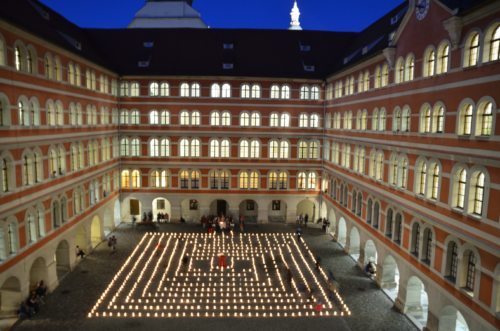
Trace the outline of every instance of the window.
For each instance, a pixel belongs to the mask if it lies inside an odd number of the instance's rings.
[[[182,83],[180,86],[180,96],[183,97],[189,97],[190,95],[190,88],[188,83]]]
[[[462,168],[458,170],[455,176],[455,183],[456,191],[454,207],[462,209],[464,209],[465,203],[465,194],[467,182],[467,170]]]
[[[180,125],[189,125],[190,123],[190,116],[188,111],[181,111],[180,116]]]
[[[270,98],[273,99],[279,99],[280,97],[280,89],[278,85],[272,85],[270,91]]]
[[[278,176],[276,172],[273,171],[269,173],[268,178],[268,185],[269,189],[276,190],[278,187]]]
[[[393,219],[393,211],[390,207],[387,211],[386,215],[385,234],[387,237],[392,238]]]
[[[285,85],[281,87],[281,99],[290,99],[290,87],[286,85]]]
[[[442,42],[438,48],[438,58],[436,72],[438,74],[442,74],[447,72],[448,71],[449,63],[449,46],[447,42]]]
[[[423,244],[422,261],[430,266],[432,255],[433,239],[433,235],[431,230],[428,228],[424,230],[423,240]]]
[[[303,113],[299,115],[299,127],[303,128],[308,127],[309,122],[308,119],[308,115]]]
[[[155,138],[150,140],[150,147],[149,145],[150,152],[150,156],[153,157],[158,157],[159,155],[159,140]]]
[[[435,133],[443,133],[444,131],[444,119],[445,121],[444,112],[444,107],[441,105],[436,105],[434,108],[433,112],[432,125],[432,132]]]
[[[378,180],[383,180],[383,176],[384,160],[384,154],[383,152],[379,152],[378,154],[377,152],[376,163],[376,167],[375,178]]]
[[[307,142],[303,141],[300,141],[298,147],[298,158],[301,159],[306,159],[308,155],[308,146]]]
[[[219,141],[217,140],[211,140],[210,145],[210,157],[214,158],[218,158],[219,156]]]
[[[164,138],[160,140],[160,156],[162,157],[166,157],[170,156],[170,142],[168,139]]]
[[[472,201],[472,206],[469,207],[471,213],[478,215],[482,215],[483,211],[484,200],[485,186],[485,174],[482,172],[474,172],[471,177],[471,190],[470,194],[471,198],[470,201]]]
[[[154,110],[150,112],[150,117],[149,115],[150,120],[150,124],[155,125],[159,124],[159,115],[158,111]]]
[[[229,189],[230,181],[230,174],[228,170],[224,170],[220,172],[221,188],[222,189]]]
[[[130,188],[130,171],[128,170],[123,170],[121,174],[121,186],[124,188]]]
[[[414,79],[414,72],[415,64],[415,60],[413,55],[409,55],[406,59],[405,64],[405,69],[404,80],[406,81],[410,81]]]
[[[252,85],[251,96],[251,97],[256,99],[257,98],[261,98],[261,87],[259,85],[256,84]]]
[[[151,82],[149,86],[149,96],[159,96],[160,94],[159,84],[156,82]]]
[[[137,138],[135,138],[131,140],[130,145],[130,156],[140,156],[141,152],[140,150],[141,148],[141,144],[139,139]]]
[[[169,96],[170,94],[170,88],[169,83],[165,82],[162,82],[160,85],[160,96],[164,96],[162,97]]]
[[[180,177],[180,188],[183,189],[188,189],[189,187],[189,172],[185,170],[182,170],[179,177]]]
[[[438,198],[439,191],[440,173],[440,168],[438,164],[437,163],[433,163],[430,167],[430,171],[429,173],[431,178],[430,187],[430,193],[429,191],[428,197],[433,200],[437,200]]]
[[[0,36],[0,65],[3,66],[6,64],[5,57],[6,59],[6,52],[5,41]]]
[[[140,123],[140,114],[138,110],[132,110],[130,113],[130,124],[135,125],[139,125]]]
[[[311,141],[309,145],[309,158],[312,159],[318,159],[319,157],[319,143],[315,141]],[[349,151],[347,152],[350,153],[350,146],[348,146]],[[350,159],[350,156],[349,157]]]
[[[413,224],[412,231],[412,240],[411,253],[416,256],[418,257],[419,256],[420,236],[420,224],[416,222],[416,223]]]
[[[193,111],[191,114],[191,125],[198,126],[200,125],[201,120],[201,116],[199,111]]]
[[[383,87],[388,86],[389,82],[389,68],[387,63],[382,66],[382,77],[381,86]]]
[[[225,158],[231,157],[230,156],[230,148],[231,144],[229,140],[228,139],[224,139],[223,141],[222,139],[220,153],[220,157]]]
[[[199,189],[200,187],[200,172],[198,171],[192,171],[191,174],[191,189]]]
[[[312,86],[311,89],[310,99],[313,100],[319,100],[320,98],[320,88],[317,86]]]
[[[221,96],[221,89],[219,84],[215,83],[211,85],[211,92],[210,96],[213,98],[220,98]]]
[[[471,135],[472,130],[472,126],[473,108],[472,104],[466,104],[461,107],[459,113],[458,135]]]
[[[258,189],[259,187],[259,176],[258,172],[254,171],[253,170],[250,174],[250,183],[249,188],[252,189]]]
[[[427,165],[425,161],[419,161],[419,162],[416,169],[417,171],[417,178],[416,193],[420,195],[424,195],[425,193],[426,188],[427,170]]]
[[[397,60],[395,68],[395,83],[401,83],[404,81],[405,65],[404,59],[402,57]]]
[[[15,69],[18,71],[20,71],[24,69],[23,67],[23,63],[24,61],[22,52],[20,46],[15,46],[14,50],[14,54],[15,58],[14,59]]]
[[[256,112],[252,112],[251,117],[250,125],[253,127],[259,127],[260,125],[260,114]]]
[[[224,126],[230,126],[231,124],[231,116],[230,112],[226,111],[224,111],[223,113],[222,111],[221,121],[221,125]]]
[[[297,176],[297,189],[306,189],[306,174],[303,172],[299,172]]]
[[[191,86],[191,97],[200,97],[201,92],[200,91],[200,84],[198,83],[192,83]]]
[[[381,68],[382,67],[378,66],[375,68],[374,81],[374,88],[380,88],[381,86],[381,81],[382,77],[381,72]]]
[[[215,111],[216,112],[212,112],[210,116],[210,125],[215,126],[221,125],[220,124],[220,116],[219,112]]]
[[[317,180],[316,173],[312,172],[308,174],[307,188],[310,189],[316,189],[316,184]]]
[[[250,125],[250,117],[249,113],[245,112],[242,112],[240,116],[240,126],[245,127]]]
[[[289,143],[286,141],[281,141],[280,146],[279,154],[279,158],[284,159],[288,159],[289,157]]]
[[[241,172],[239,178],[239,188],[242,189],[248,189],[249,187],[249,183],[248,178],[249,180],[248,173],[246,172]]]
[[[445,274],[446,278],[452,282],[453,283],[455,283],[457,278],[458,264],[458,248],[457,244],[453,241],[448,242],[447,251],[447,256]]]
[[[140,94],[140,87],[139,83],[136,82],[132,82],[130,85],[130,96],[133,97],[138,97]]]
[[[268,149],[269,153],[269,158],[273,159],[277,159],[279,154],[278,153],[279,149],[279,145],[278,141],[273,141],[275,140],[271,141],[270,141]]]
[[[230,98],[231,96],[231,88],[230,84],[226,83],[222,85],[222,90],[221,97],[224,98]]]
[[[492,136],[493,110],[493,106],[492,102],[482,102],[478,107],[477,119],[476,130],[476,134],[482,136]]]
[[[192,139],[191,144],[191,157],[200,157],[200,140],[198,139]]]
[[[240,143],[240,158],[248,158],[249,156],[249,144],[248,140],[242,140]]]
[[[279,189],[282,190],[286,190],[288,187],[288,174],[285,172],[280,172],[279,175]]]
[[[465,48],[464,62],[463,66],[466,67],[476,66],[478,64],[479,60],[479,46],[480,48],[479,39],[479,33],[475,32],[474,31],[467,39],[465,43],[464,50]]]
[[[259,158],[260,156],[260,145],[259,141],[255,140],[253,140],[251,141],[250,158]]]
[[[474,290],[475,285],[476,269],[476,255],[471,251],[467,251],[464,255],[464,263],[466,263],[465,285],[464,288],[468,291],[473,292]]]
[[[170,123],[170,114],[169,112],[164,110],[165,111],[161,111],[160,116],[160,124],[163,125],[169,125]]]
[[[251,88],[249,84],[244,84],[241,86],[240,93],[240,97],[243,98],[250,98]]]
[[[310,97],[309,91],[309,87],[307,86],[302,86],[300,89],[300,99],[303,100],[308,100]]]
[[[427,104],[425,105],[424,105],[421,111],[420,118],[420,132],[423,133],[430,133],[431,131],[431,118],[432,120],[431,114],[431,110],[430,106]]]
[[[434,76],[435,72],[436,58],[436,54],[433,48],[430,48],[426,50],[424,60],[424,65],[423,76],[426,77]]]
[[[280,119],[280,126],[283,127],[289,127],[290,125],[290,115],[287,113],[282,113]]]

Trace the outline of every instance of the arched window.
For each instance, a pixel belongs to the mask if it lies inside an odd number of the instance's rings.
[[[221,143],[220,156],[220,157],[225,158],[231,157],[230,156],[230,147],[231,143],[230,143],[229,139],[223,139]]]
[[[216,170],[211,171],[211,172],[209,176],[210,178],[210,188],[213,189],[219,189],[220,183],[220,181],[219,172]]]
[[[121,174],[121,186],[124,188],[130,188],[130,171],[128,170],[123,170]]]
[[[278,187],[278,176],[276,172],[272,171],[268,174],[268,185],[269,189],[276,190]]]
[[[300,91],[300,99],[303,100],[308,100],[310,97],[309,91],[309,87],[307,86],[301,86]]]
[[[455,196],[454,207],[462,209],[464,209],[465,205],[465,196],[467,181],[467,170],[463,168],[457,171],[455,177],[455,182],[454,184],[456,188],[456,192]]]
[[[317,86],[312,86],[311,89],[310,99],[313,100],[319,100],[320,98],[320,88]]]
[[[249,188],[252,189],[258,189],[259,187],[259,176],[258,172],[254,171],[253,170],[250,174],[250,183]]]
[[[219,84],[217,83],[215,83],[211,85],[211,92],[210,96],[213,98],[220,98],[221,94],[221,89]]]
[[[434,108],[433,112],[432,121],[432,132],[435,133],[443,133],[444,131],[444,119],[445,121],[444,112],[444,107],[441,105],[436,105]]]
[[[160,96],[169,96],[170,94],[170,88],[169,83],[165,82],[162,82],[160,85]]]
[[[249,144],[248,140],[243,140],[240,142],[240,146],[239,150],[240,154],[240,158],[248,158],[249,156]]]
[[[306,189],[306,174],[303,172],[299,172],[297,176],[297,189]]]
[[[376,162],[376,167],[375,178],[378,180],[383,180],[384,161],[384,153],[381,151],[377,153]]]
[[[170,156],[170,143],[169,139],[165,138],[162,138],[160,141],[160,156],[162,157],[166,157]]]
[[[471,177],[470,196],[470,201],[473,203],[469,207],[469,212],[478,215],[482,215],[483,211],[485,192],[485,174],[482,172],[474,172]]]
[[[221,125],[220,124],[220,116],[219,112],[215,111],[211,113],[210,118],[210,125],[215,126]]]
[[[131,180],[132,188],[139,188],[141,185],[141,180],[140,182],[141,176],[140,171],[138,170],[133,170],[131,174]]]
[[[422,261],[428,265],[431,265],[433,246],[433,234],[431,230],[432,229],[427,228],[424,230],[423,237],[422,257]]]
[[[279,189],[282,190],[286,190],[288,187],[288,174],[285,172],[280,172],[279,175]]]
[[[270,141],[268,149],[269,153],[269,158],[273,159],[277,159],[279,154],[279,145],[278,141],[273,140],[271,141]]]
[[[193,111],[191,114],[191,125],[198,126],[200,125],[201,121],[201,116],[199,111]]]
[[[280,119],[280,126],[283,127],[289,127],[290,125],[290,115],[287,113],[282,113]]]
[[[479,104],[478,108],[476,128],[476,134],[482,136],[492,136],[493,118],[493,106],[492,102],[484,102]]]
[[[420,115],[420,132],[423,133],[430,133],[431,131],[431,118],[432,120],[431,111],[431,107],[427,104],[425,104],[422,109]]]
[[[272,85],[270,91],[270,98],[273,99],[279,99],[280,97],[280,89],[278,85]]]
[[[190,147],[189,140],[184,138],[182,139],[181,139],[179,143],[180,147],[179,154],[180,157],[189,157],[190,153]]]
[[[129,156],[130,151],[130,147],[128,138],[122,138],[120,141],[120,155],[123,156]]]
[[[231,88],[230,84],[226,83],[225,82],[222,86],[222,90],[221,97],[224,98],[230,98],[231,96]]]
[[[428,197],[433,200],[437,200],[438,198],[439,191],[440,173],[440,168],[438,164],[433,162],[429,168],[430,182],[430,192],[428,192]]]
[[[150,156],[152,157],[156,157],[160,156],[159,149],[159,140],[156,138],[150,140]]]
[[[373,216],[373,203],[372,199],[368,199],[367,201],[366,214],[366,222],[370,224],[371,224]]]
[[[220,172],[221,189],[229,189],[230,187],[230,181],[231,175],[229,171],[228,170],[224,170]]]
[[[157,82],[153,82],[149,84],[149,95],[152,96],[159,96],[160,93],[159,88],[159,84]]]
[[[23,51],[19,45],[16,45],[14,49],[14,59],[15,69],[18,71],[24,70],[24,56]]]
[[[299,115],[299,127],[305,128],[303,127],[308,127],[308,115],[304,113],[303,113]]]
[[[479,38],[479,34],[478,32],[474,32],[470,34],[466,40],[464,48],[464,61],[463,66],[465,67],[476,66],[479,62],[479,53],[480,47]]]
[[[316,173],[312,172],[311,171],[308,175],[307,188],[310,189],[316,189],[317,179]]]
[[[286,85],[283,85],[281,88],[281,99],[290,99],[290,87]]]
[[[231,124],[231,113],[227,111],[223,111],[225,112],[222,112],[221,121],[221,125],[224,126],[230,126]]]
[[[270,124],[269,122],[270,127],[278,127],[279,123],[279,117],[277,113],[271,113],[270,116]]]
[[[426,162],[421,160],[417,165],[416,169],[417,173],[417,178],[416,193],[420,195],[425,195],[426,186],[427,174],[427,166]]]
[[[179,176],[180,178],[180,188],[183,189],[189,189],[189,178],[190,180],[189,172],[185,170],[182,170]]]
[[[319,143],[316,141],[311,141],[309,145],[309,158],[312,159],[318,159],[319,157]],[[348,153],[350,154],[350,146],[348,146]],[[349,156],[350,159],[350,155]]]
[[[239,188],[242,189],[248,189],[249,185],[249,180],[248,173],[246,172],[241,172],[239,176]]]
[[[260,144],[258,140],[252,140],[251,143],[250,154],[250,158],[259,158],[260,156]]]
[[[191,172],[191,189],[199,189],[200,187],[200,172],[196,170]]]
[[[156,188],[161,187],[160,184],[160,172],[156,170],[155,170],[151,172],[151,187],[155,187]]]
[[[387,211],[386,215],[385,234],[387,237],[392,238],[393,219],[393,211],[390,207]]]
[[[183,97],[189,97],[190,95],[190,88],[188,83],[181,83],[180,88],[180,96]]]
[[[438,57],[437,62],[436,74],[442,74],[448,72],[449,62],[449,44],[445,41],[446,42],[442,42],[438,48],[437,57]]]
[[[240,115],[240,126],[245,127],[250,125],[250,116],[248,112],[242,112]]]
[[[389,68],[387,63],[385,63],[382,67],[382,75],[381,86],[384,87],[388,85],[389,83]]]
[[[463,284],[464,289],[472,294],[474,293],[475,285],[476,272],[476,268],[477,258],[475,253],[468,249],[464,254],[462,261],[464,266],[464,277]]]
[[[249,84],[244,84],[241,86],[240,93],[240,97],[243,98],[250,98],[251,89]]]
[[[200,157],[200,145],[201,147],[200,140],[198,139],[192,139],[191,142],[191,157]]]
[[[459,116],[458,133],[460,135],[471,135],[472,131],[472,126],[473,108],[472,104],[466,104],[464,105],[463,105],[459,112]]]
[[[382,77],[381,72],[381,68],[382,67],[378,66],[375,68],[374,79],[374,88],[380,88],[381,86],[381,81]]]
[[[200,97],[201,92],[200,89],[200,84],[198,83],[192,83],[191,86],[191,97]]]
[[[288,159],[289,157],[289,143],[286,141],[281,141],[280,146],[279,154],[279,158],[284,159]]]
[[[403,58],[401,56],[397,61],[395,67],[395,83],[402,83],[404,80],[405,66],[405,62]]]
[[[405,62],[405,68],[404,81],[411,81],[414,79],[415,59],[413,55],[408,55]]]
[[[214,139],[210,141],[210,157],[214,158],[218,158],[219,156],[219,141],[215,139]]]
[[[130,113],[130,124],[135,125],[139,125],[140,123],[140,112],[137,110],[132,110]]]
[[[256,99],[257,98],[261,98],[261,89],[260,85],[254,84],[253,86],[252,84],[251,97]]]
[[[446,264],[445,271],[445,275],[446,279],[447,279],[453,283],[456,283],[458,271],[458,246],[455,241],[450,241],[447,246]]]
[[[3,66],[6,64],[6,50],[5,43],[4,39],[0,36],[0,65]]]
[[[252,112],[251,116],[250,125],[253,127],[259,127],[260,125],[260,114],[256,112]]]
[[[401,243],[401,238],[403,225],[402,216],[400,213],[397,213],[395,219],[394,228],[393,241],[399,244]]]
[[[301,159],[306,159],[308,155],[308,146],[307,142],[303,141],[300,141],[298,147],[298,158]]]
[[[418,257],[419,256],[420,244],[420,224],[417,222],[415,222],[412,227],[411,240],[411,253],[416,256]]]
[[[435,72],[436,58],[436,54],[433,48],[431,46],[430,48],[426,50],[424,57],[424,65],[423,76],[425,77],[434,76]]]
[[[484,62],[495,61],[500,60],[500,23],[496,22],[490,27],[485,34],[484,47],[484,57],[483,55]]]
[[[372,115],[372,130],[374,131],[378,131],[379,129],[379,113],[378,108],[375,108]]]
[[[18,250],[18,242],[19,244],[18,237],[18,228],[16,220],[9,222],[7,226],[7,239],[8,237],[7,244],[7,255],[11,255],[16,253]]]
[[[140,156],[141,152],[140,150],[141,148],[141,144],[139,139],[137,138],[135,138],[131,140],[130,147],[131,156]]]
[[[180,118],[180,125],[189,125],[190,123],[190,119],[189,112],[184,110],[182,111],[181,111],[179,116]]]
[[[158,111],[154,110],[153,109],[150,113],[149,120],[150,120],[150,124],[154,125],[158,125],[159,123],[159,115]]]

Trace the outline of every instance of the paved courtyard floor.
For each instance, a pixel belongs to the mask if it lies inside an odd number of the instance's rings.
[[[305,243],[300,243],[295,239],[293,226],[273,224],[248,226],[246,233],[227,236],[207,236],[199,226],[184,224],[163,224],[153,233],[147,233],[151,229],[135,228],[124,223],[113,233],[118,240],[117,251],[111,251],[103,242],[68,274],[62,280],[58,288],[47,297],[39,312],[33,319],[17,322],[11,330],[166,330],[279,330],[392,331],[417,330],[405,316],[393,310],[391,301],[355,264],[330,237],[316,228],[304,229]],[[338,293],[330,294],[327,283],[328,271],[332,271],[340,285]],[[321,270],[317,271],[314,264],[316,255],[321,257]],[[322,303],[321,312],[315,310],[317,303]],[[218,255],[225,253],[225,261],[220,261]]]

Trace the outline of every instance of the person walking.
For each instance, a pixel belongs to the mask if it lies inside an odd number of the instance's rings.
[[[77,245],[75,250],[76,252],[76,256],[81,258],[82,260],[85,256],[85,252]]]

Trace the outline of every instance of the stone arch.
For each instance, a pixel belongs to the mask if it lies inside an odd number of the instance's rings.
[[[88,247],[88,241],[87,232],[84,226],[82,225],[80,225],[77,230],[75,238],[75,245],[80,247],[81,249],[86,250]]]
[[[406,291],[406,300],[404,308],[404,312],[413,322],[416,325],[421,329],[425,327],[427,323],[428,311],[428,296],[423,283],[417,276],[411,276],[408,281]]]
[[[104,222],[103,220],[104,226],[104,235],[106,236],[110,233],[112,232],[115,227],[114,219],[113,215],[113,211],[109,208],[104,211],[104,217],[103,215]]]
[[[135,216],[137,220],[141,220],[143,211],[142,210],[142,203],[140,200],[133,197],[128,197],[123,200],[123,201],[121,205],[121,214],[124,220],[125,219],[131,221],[133,216]]]
[[[229,204],[226,200],[222,199],[217,199],[212,201],[209,207],[209,211],[210,215],[214,215],[221,216],[219,215],[229,216],[229,212],[230,208]]]
[[[58,245],[55,252],[56,268],[58,280],[61,280],[65,275],[71,271],[70,264],[70,251],[68,242],[66,240],[62,240]]]
[[[102,240],[102,232],[101,221],[99,217],[100,216],[95,215],[92,219],[91,226],[91,242],[92,248],[96,247]]]
[[[336,226],[337,226],[336,222],[336,218],[335,213],[333,208],[329,209],[328,220],[330,224],[328,230],[327,228],[327,232],[331,234],[333,236],[335,236],[336,232]]]
[[[469,331],[468,325],[465,319],[461,313],[453,306],[450,305],[443,308],[439,314],[439,318],[438,331]]]
[[[120,203],[117,199],[114,204],[114,209],[113,213],[115,226],[118,226],[121,222],[121,216]]]
[[[29,289],[31,290],[35,288],[38,282],[42,280],[47,284],[48,284],[48,270],[45,259],[41,257],[38,257],[32,264],[30,269],[29,278]]]
[[[376,266],[378,263],[378,256],[377,249],[373,241],[369,239],[369,240],[366,241],[364,251],[364,262],[365,266],[368,262],[373,262]]]
[[[164,216],[168,215],[168,219],[170,220],[172,214],[171,209],[171,204],[169,200],[165,198],[161,197],[159,197],[152,200],[152,207],[153,219],[158,221],[158,214],[161,213],[166,215]]]
[[[341,217],[338,224],[338,229],[337,242],[343,247],[345,247],[347,238],[347,230],[345,218]]]
[[[12,276],[7,278],[4,282],[0,288],[0,314],[5,313],[10,314],[15,312],[19,308],[19,304],[22,300],[21,284],[17,277]]]
[[[360,256],[360,236],[357,227],[353,226],[351,229],[350,233],[349,248],[349,253],[352,258],[357,262]]]
[[[384,260],[382,266],[382,273],[380,283],[383,290],[388,296],[392,301],[396,301],[398,295],[399,289],[399,285],[400,275],[398,266],[396,260],[389,254]]]
[[[286,201],[282,200],[272,200],[268,205],[268,221],[271,222],[279,222],[286,223],[287,217],[287,206]]]
[[[258,205],[256,201],[252,200],[243,200],[239,205],[239,215],[244,217],[244,222],[247,223],[256,223],[258,220]]]
[[[296,211],[296,215],[300,215],[301,213],[305,218],[305,215],[308,215],[308,223],[310,224],[314,223],[316,216],[316,206],[314,202],[308,199],[305,199],[298,203],[297,206]]]

